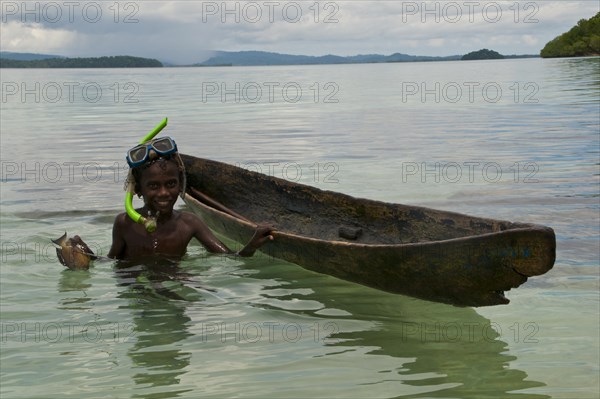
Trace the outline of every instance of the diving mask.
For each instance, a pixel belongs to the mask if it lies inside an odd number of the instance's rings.
[[[129,150],[127,154],[126,159],[130,167],[133,168],[140,166],[147,162],[151,157],[152,150],[160,157],[163,157],[177,152],[177,146],[174,140],[169,137],[162,137],[136,146]]]

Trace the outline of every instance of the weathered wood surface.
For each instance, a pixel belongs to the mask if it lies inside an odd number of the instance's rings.
[[[184,202],[214,230],[241,243],[247,242],[254,230],[254,223],[267,222],[275,227],[274,240],[261,249],[268,255],[294,263],[311,270],[386,291],[461,306],[485,306],[509,303],[503,292],[522,285],[529,277],[546,273],[554,265],[556,244],[553,229],[544,226],[481,218],[426,208],[361,199],[268,176],[219,162],[182,155],[186,168],[187,184],[252,222],[246,221],[210,206],[193,197],[189,189]]]

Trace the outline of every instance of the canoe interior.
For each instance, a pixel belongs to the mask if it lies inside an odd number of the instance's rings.
[[[446,240],[492,233],[525,227],[529,225],[475,217],[432,209],[356,198],[346,195],[299,184],[245,170],[223,163],[183,155],[189,186],[194,187],[233,210],[256,223],[271,223],[277,230],[291,232],[298,235],[331,241],[343,241],[356,243],[393,245]]]
[[[191,210],[200,215],[211,228],[241,243],[247,242],[254,232],[254,223],[269,223],[275,227],[275,239],[260,250],[274,257],[294,263],[308,269],[385,291],[461,306],[489,306],[509,303],[503,293],[521,285],[530,277],[546,273],[554,265],[556,245],[553,229],[543,226],[481,218],[426,208],[361,199],[283,180],[214,161],[182,155],[186,168],[189,190],[185,200]]]

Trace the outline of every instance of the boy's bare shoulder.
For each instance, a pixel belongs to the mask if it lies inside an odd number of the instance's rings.
[[[125,225],[130,218],[128,216],[125,212],[121,212],[123,213],[119,213],[115,218],[114,223],[116,225]]]
[[[180,211],[180,219],[186,223],[194,224],[192,223],[198,223],[198,222],[202,223],[201,219],[195,214],[188,212],[184,211]]]
[[[184,211],[181,211],[179,219],[181,224],[182,223],[188,227],[196,232],[208,230],[208,227],[202,219],[196,214]]]

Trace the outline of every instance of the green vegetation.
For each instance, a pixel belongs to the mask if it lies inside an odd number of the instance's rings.
[[[543,58],[557,57],[566,57],[583,56],[600,55],[600,12],[588,20],[582,19],[571,29],[547,43],[540,53]]]
[[[163,67],[162,63],[155,59],[151,59],[128,56],[111,56],[109,57],[85,58],[51,58],[25,61],[23,60],[16,60],[4,58],[0,59],[0,67],[5,68],[119,68],[154,67]]]
[[[482,49],[478,51],[474,51],[467,54],[462,57],[461,60],[476,60],[497,59],[504,59],[505,57],[497,52],[492,50],[484,49]]]

